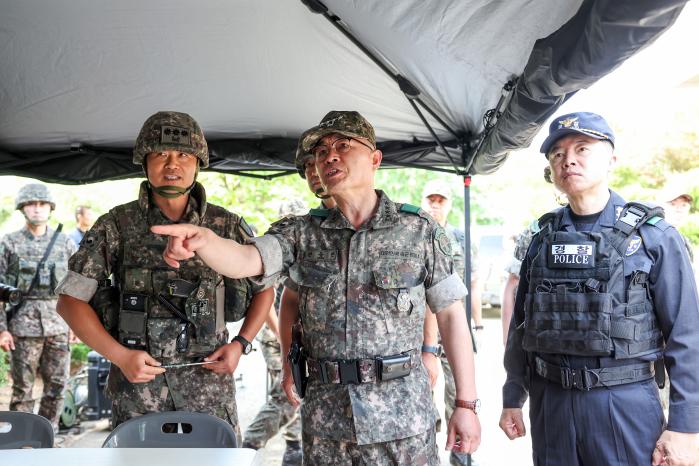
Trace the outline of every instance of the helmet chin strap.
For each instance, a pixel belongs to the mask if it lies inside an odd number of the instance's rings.
[[[197,166],[193,182],[189,187],[185,188],[177,186],[168,185],[157,187],[153,186],[149,179],[148,184],[151,189],[160,196],[165,198],[172,199],[188,194],[192,190],[196,183],[197,178],[199,173],[199,163]],[[146,178],[147,174],[145,163],[143,165],[144,172],[146,172]]]
[[[333,196],[324,193],[324,191],[322,187],[321,187],[317,189],[314,194],[316,198],[323,200],[331,198]]]
[[[46,221],[34,220],[30,219],[24,211],[22,211],[23,216],[24,215],[26,222],[34,226],[39,226],[44,225],[48,223],[48,219],[44,220]]]

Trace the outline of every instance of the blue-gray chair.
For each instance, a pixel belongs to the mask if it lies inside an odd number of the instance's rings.
[[[121,424],[111,432],[103,444],[101,448],[233,448],[237,447],[236,433],[230,424],[214,416],[202,413],[178,411],[154,413],[133,418]]]
[[[41,416],[30,413],[13,411],[0,411],[0,449],[43,448],[52,448],[54,441],[54,433],[53,428],[49,420]]]

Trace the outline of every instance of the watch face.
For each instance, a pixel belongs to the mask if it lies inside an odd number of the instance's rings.
[[[238,335],[238,336],[234,337],[234,340],[238,341],[242,346],[243,348],[243,354],[247,355],[248,354],[252,351],[252,344],[246,340],[246,339]]]
[[[473,409],[474,413],[478,414],[480,411],[481,407],[481,403],[480,399],[476,399],[474,402],[474,407]]]

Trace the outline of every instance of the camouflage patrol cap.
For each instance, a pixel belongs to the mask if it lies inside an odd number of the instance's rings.
[[[305,177],[303,167],[306,158],[315,145],[324,137],[331,134],[338,134],[353,138],[360,138],[368,140],[372,147],[376,147],[376,141],[374,128],[361,114],[355,111],[330,111],[323,118],[319,124],[304,132],[301,137],[297,148],[295,161],[296,167],[302,177]]]
[[[40,183],[32,183],[24,186],[19,189],[15,202],[15,207],[17,210],[21,210],[23,206],[29,203],[39,201],[49,203],[52,211],[55,210],[55,202],[47,186]]]
[[[303,201],[296,199],[288,201],[284,201],[280,204],[279,211],[279,218],[284,217],[288,215],[303,215],[307,213],[308,209]]]
[[[185,113],[170,111],[160,111],[148,118],[143,125],[137,139],[133,152],[133,164],[142,165],[148,153],[171,150],[179,151],[195,155],[200,161],[200,168],[207,168],[209,161],[208,146],[202,130],[198,123],[189,115]]]

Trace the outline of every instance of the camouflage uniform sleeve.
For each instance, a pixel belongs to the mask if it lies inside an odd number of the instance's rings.
[[[90,300],[98,288],[98,281],[109,278],[112,272],[112,268],[116,261],[120,239],[119,233],[115,222],[109,213],[99,218],[83,239],[79,248],[70,258],[68,265],[68,271],[66,275],[56,288],[55,293],[69,295],[86,302]]]
[[[427,303],[435,314],[457,301],[463,299],[467,294],[467,290],[462,280],[454,270],[453,263],[451,244],[443,228],[435,224],[431,224],[430,241],[426,241],[426,254],[427,278],[425,282]]]
[[[249,239],[249,243],[254,245],[258,250],[262,259],[264,272],[261,276],[251,278],[254,283],[267,284],[273,285],[282,275],[286,275],[289,268],[295,260],[297,230],[302,228],[305,221],[305,217],[300,217],[288,216],[271,225],[269,230],[264,236]]]
[[[5,236],[0,241],[0,284],[9,284],[7,278],[6,272],[8,267],[10,250],[7,245]],[[5,311],[6,307],[0,302],[0,332],[8,330],[7,323],[6,313]]]
[[[232,231],[229,232],[229,237],[241,244],[245,244],[249,242],[253,236],[253,233],[243,217],[233,216],[236,220],[232,226]],[[257,294],[272,285],[270,284],[258,284],[249,279],[232,279],[224,276],[224,282],[228,288],[234,283],[234,280],[244,283],[246,288],[250,291],[251,294]]]

